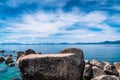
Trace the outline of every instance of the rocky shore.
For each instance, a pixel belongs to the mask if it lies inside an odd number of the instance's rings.
[[[84,58],[84,54],[82,50],[77,48],[69,48],[67,49],[61,50],[59,54],[43,54],[40,52],[38,52],[38,53],[31,49],[29,49],[24,52],[21,51],[17,52],[17,58],[16,60],[19,67],[22,79],[23,80],[120,80],[120,62],[116,62],[112,63],[103,61],[101,62],[97,61],[99,60],[93,59],[92,61],[86,60]],[[0,62],[5,61],[5,62],[9,67],[9,65],[14,66],[11,56],[10,55],[5,58],[1,57],[0,58]]]

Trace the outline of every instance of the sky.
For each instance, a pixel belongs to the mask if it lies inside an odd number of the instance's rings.
[[[6,43],[10,42],[21,43],[34,43],[55,42],[72,42],[70,43],[77,42],[100,42],[108,40],[111,41],[120,40],[120,0],[0,0],[0,43]]]

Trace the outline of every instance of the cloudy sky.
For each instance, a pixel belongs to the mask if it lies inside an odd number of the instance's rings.
[[[120,0],[0,0],[0,42],[11,42],[32,43],[53,42],[99,42],[109,40],[113,41],[116,40],[120,40]]]

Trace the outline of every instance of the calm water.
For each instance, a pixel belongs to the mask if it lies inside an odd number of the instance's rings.
[[[41,52],[45,54],[54,53],[56,54],[60,52],[60,50],[63,50],[65,48],[72,48],[70,47],[81,48],[83,50],[85,59],[91,60],[94,59],[94,58],[99,60],[100,61],[118,62],[120,62],[120,45],[118,44],[116,45],[0,45],[0,50],[5,50],[6,52],[5,51],[4,55],[7,54],[14,54],[12,55],[16,56],[16,53],[11,52],[14,51],[23,51],[27,49],[33,49],[37,52]],[[12,80],[10,79],[14,77],[18,77],[20,76],[19,69],[18,70],[17,66],[13,67],[10,68],[3,63],[0,63],[0,80]],[[0,55],[2,55],[1,53]]]

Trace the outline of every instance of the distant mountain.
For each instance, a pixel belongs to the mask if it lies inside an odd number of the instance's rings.
[[[46,43],[0,43],[0,45],[73,45],[86,44],[120,44],[120,40],[116,40],[118,41],[107,41],[95,43],[85,43],[81,42],[71,43],[66,42],[58,43],[48,43],[50,42]]]
[[[116,40],[118,41],[106,41],[99,43],[102,44],[120,44],[120,40]]]

